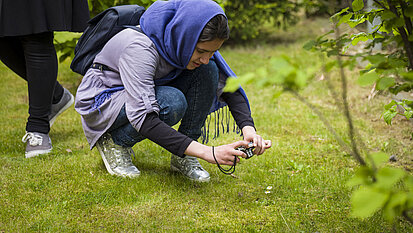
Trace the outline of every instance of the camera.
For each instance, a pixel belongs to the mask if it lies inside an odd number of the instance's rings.
[[[246,148],[242,146],[241,146],[237,148],[236,149],[240,151],[241,151],[247,155],[248,156],[244,159],[248,159],[254,156],[253,150],[256,148],[252,146],[253,144],[251,141],[248,145],[248,148]]]

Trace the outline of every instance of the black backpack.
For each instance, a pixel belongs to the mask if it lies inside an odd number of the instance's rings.
[[[140,18],[146,9],[144,7],[136,5],[123,5],[109,8],[88,21],[88,26],[78,41],[74,53],[75,55],[70,66],[73,71],[82,75],[84,75],[91,66],[95,57],[102,49],[109,39],[122,30],[129,27],[139,31],[138,27],[132,27],[140,24],[139,23]]]

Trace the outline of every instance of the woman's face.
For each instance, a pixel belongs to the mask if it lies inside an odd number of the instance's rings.
[[[225,40],[219,39],[215,39],[211,41],[199,42],[197,43],[195,49],[189,62],[187,66],[185,67],[189,70],[192,70],[198,67],[203,64],[208,64],[210,58],[213,56],[214,52],[218,50],[222,45],[224,41]]]

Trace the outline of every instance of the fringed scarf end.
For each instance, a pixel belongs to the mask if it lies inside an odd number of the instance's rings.
[[[210,138],[210,133],[211,121],[213,121],[213,124],[214,130],[212,139],[216,139],[223,133],[230,133],[232,127],[232,132],[234,132],[239,135],[241,135],[241,131],[232,117],[228,107],[224,106],[209,114],[206,120],[204,125],[201,130],[201,135],[200,139],[201,139],[203,144],[205,144],[209,142]]]

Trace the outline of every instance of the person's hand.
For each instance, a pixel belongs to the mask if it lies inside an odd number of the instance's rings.
[[[220,165],[228,165],[232,166],[234,163],[235,158],[237,163],[240,161],[239,157],[241,157],[245,158],[247,156],[241,151],[235,149],[241,146],[247,147],[248,146],[248,142],[244,141],[238,141],[233,143],[225,145],[218,146],[213,148],[211,147],[210,157],[209,155],[205,160],[210,163],[216,164],[216,162],[213,156],[213,154],[214,154],[217,161]]]
[[[271,148],[271,146],[272,144],[270,140],[264,140],[261,136],[257,134],[254,127],[250,126],[246,126],[242,128],[242,131],[244,139],[247,143],[252,142],[255,148],[253,152],[255,153],[253,154],[259,155],[263,154],[265,150]]]

